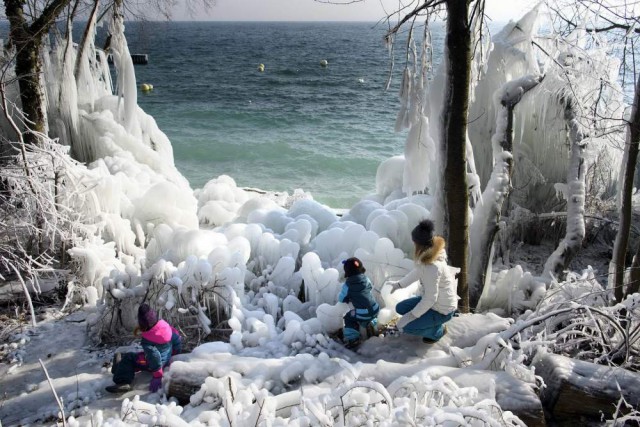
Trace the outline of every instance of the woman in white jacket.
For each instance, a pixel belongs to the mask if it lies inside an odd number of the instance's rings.
[[[397,324],[398,329],[407,334],[422,336],[425,343],[433,343],[439,340],[447,331],[445,323],[453,317],[457,310],[457,281],[455,277],[455,269],[447,265],[447,259],[445,249],[445,241],[443,237],[433,235],[434,226],[431,220],[423,220],[412,230],[412,239],[415,246],[414,259],[416,264],[413,270],[399,281],[392,284],[394,290],[405,287],[417,281],[421,284],[422,295],[413,297],[400,302],[396,306],[396,313],[403,315]]]

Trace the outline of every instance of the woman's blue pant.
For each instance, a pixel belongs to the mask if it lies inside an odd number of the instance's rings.
[[[455,310],[446,315],[442,314],[435,310],[430,309],[420,317],[409,323],[404,327],[403,332],[407,334],[421,336],[435,341],[440,339],[444,334],[444,329],[443,325],[453,317]],[[396,313],[403,315],[410,312],[421,300],[422,296],[417,296],[399,302],[396,306]]]

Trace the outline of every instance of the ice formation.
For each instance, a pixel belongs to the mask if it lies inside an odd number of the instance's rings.
[[[477,168],[483,185],[488,181],[492,168],[491,138],[495,131],[496,105],[490,101],[494,92],[507,82],[526,75],[544,75],[543,81],[521,101],[515,110],[514,129],[514,161],[516,165],[512,183],[517,190],[512,196],[514,202],[536,212],[544,212],[555,191],[554,184],[566,181],[569,153],[567,148],[562,98],[565,91],[574,95],[580,112],[580,124],[591,138],[590,149],[592,159],[599,159],[609,178],[597,190],[598,194],[611,195],[614,189],[621,158],[620,152],[602,136],[604,128],[610,130],[616,126],[615,121],[598,120],[599,124],[594,128],[589,119],[590,111],[601,117],[621,117],[624,109],[622,92],[616,82],[619,58],[608,54],[610,48],[602,38],[596,47],[586,49],[581,44],[583,35],[578,29],[574,36],[575,41],[561,39],[551,36],[538,36],[538,29],[541,23],[539,8],[535,8],[517,22],[512,21],[493,37],[491,50],[485,68],[475,89],[475,100],[470,107],[469,136],[473,145]],[[600,89],[602,80],[610,83]]]

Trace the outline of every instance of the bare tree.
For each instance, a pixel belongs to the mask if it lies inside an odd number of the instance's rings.
[[[467,278],[467,270],[469,227],[469,217],[468,213],[469,199],[467,179],[467,166],[466,145],[469,103],[469,87],[471,80],[472,40],[472,27],[469,0],[446,0],[447,14],[446,44],[447,78],[448,83],[445,89],[445,104],[442,111],[443,125],[443,136],[442,143],[445,154],[443,193],[445,197],[444,212],[445,235],[449,243],[449,255],[451,264],[461,269],[458,275],[458,294],[460,298],[459,307],[462,312],[469,312],[470,306]],[[480,0],[477,4],[481,17],[483,13],[484,2]]]
[[[23,0],[4,0],[5,13],[10,25],[9,43],[15,50],[15,70],[20,89],[20,95],[25,122],[23,132],[25,142],[29,144],[37,143],[38,139],[37,135],[47,133],[46,110],[40,79],[41,67],[40,55],[43,45],[44,38],[49,32],[58,17],[71,0],[54,0],[45,5],[36,15],[31,16],[27,9],[27,2]]]
[[[638,155],[640,140],[640,76],[635,87],[635,94],[626,136],[623,170],[621,189],[619,193],[620,217],[619,227],[615,242],[609,271],[612,276],[610,286],[614,286],[614,294],[617,301],[621,301],[625,295],[637,292],[640,287],[640,256],[640,242],[632,263],[629,287],[625,290],[624,278],[625,262],[629,243],[632,215],[632,197],[634,178],[638,161]]]
[[[476,23],[484,18],[484,0],[415,0],[409,2],[387,17],[388,22],[394,17],[398,17],[398,22],[388,30],[387,39],[392,39],[404,26],[412,26],[421,17],[442,13],[446,21],[445,62],[446,70],[444,100],[439,121],[440,147],[441,156],[440,160],[441,178],[440,186],[434,195],[439,201],[439,205],[443,207],[440,218],[436,218],[436,224],[441,224],[443,236],[447,239],[449,260],[452,265],[459,268],[458,281],[459,308],[463,313],[470,310],[467,277],[467,267],[469,232],[469,190],[467,180],[467,130],[473,42]]]

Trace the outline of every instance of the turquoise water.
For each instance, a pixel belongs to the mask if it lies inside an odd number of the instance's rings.
[[[336,208],[348,207],[363,196],[375,191],[375,172],[381,160],[402,153],[405,135],[394,132],[395,117],[399,107],[398,88],[403,62],[398,58],[390,90],[384,91],[391,61],[383,41],[384,27],[368,23],[279,23],[163,22],[127,25],[126,30],[131,53],[149,53],[149,65],[136,65],[137,83],[153,83],[154,91],[139,96],[139,105],[153,117],[172,142],[177,167],[189,180],[193,188],[201,187],[210,179],[225,173],[234,178],[238,185],[291,193],[297,187],[312,194],[315,199]],[[265,64],[264,73],[257,70],[259,63]],[[328,60],[327,68],[320,65],[320,60]]]

